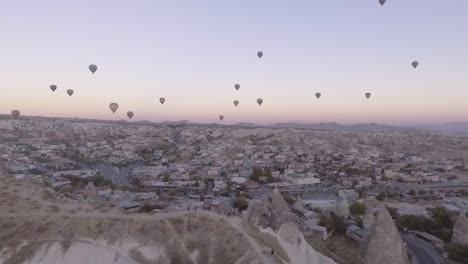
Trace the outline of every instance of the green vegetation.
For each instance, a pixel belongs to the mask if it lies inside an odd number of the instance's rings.
[[[291,205],[295,203],[296,200],[292,197],[289,195],[284,195],[283,197],[286,202]]]
[[[364,215],[366,212],[366,208],[365,204],[360,203],[356,202],[353,202],[349,207],[351,214],[355,216],[358,215]]]
[[[468,263],[468,245],[458,244],[448,244],[446,247],[450,259],[451,259],[462,262],[463,263]]]
[[[416,191],[412,189],[409,191],[409,195],[416,195]]]
[[[162,210],[163,208],[164,210],[164,207],[160,205],[157,205],[145,203],[146,204],[144,204],[140,207],[140,211],[143,212],[148,213],[156,209]]]
[[[431,234],[447,242],[450,241],[451,236],[454,223],[451,218],[449,213],[443,208],[435,208],[430,210],[431,212],[432,218],[416,215],[405,215],[398,217],[397,222],[397,227],[401,230],[406,228],[410,230],[423,231]]]
[[[381,201],[385,200],[386,196],[387,195],[383,192],[380,192],[376,197],[377,200]]]
[[[66,177],[70,179],[72,187],[84,188],[89,182],[92,182],[96,187],[105,186],[109,186],[113,189],[115,187],[112,182],[112,181],[106,179],[102,176],[99,175],[97,176],[85,178],[75,177]]]
[[[234,200],[233,207],[236,208],[241,212],[247,209],[249,204],[247,200],[243,197],[238,197]]]
[[[264,177],[263,176],[267,178],[267,182],[270,183],[275,182],[275,180],[272,176],[272,171],[270,167],[264,167],[256,166],[252,168],[252,174],[250,177],[251,180],[256,182],[260,182],[260,177]]]
[[[346,225],[343,217],[336,214],[332,211],[329,217],[328,218],[325,214],[321,214],[320,217],[319,225],[327,227],[328,232],[329,232],[334,229],[337,234],[341,234],[341,235],[345,234],[346,230]]]
[[[399,216],[397,208],[391,207],[386,206],[386,208],[390,215],[393,219],[397,219]]]

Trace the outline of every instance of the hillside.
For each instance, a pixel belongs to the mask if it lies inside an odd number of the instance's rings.
[[[278,234],[269,229],[262,229],[248,223],[237,217],[230,218],[207,212],[190,213],[186,212],[177,212],[150,214],[126,214],[110,208],[94,208],[84,202],[70,200],[48,190],[41,183],[17,181],[9,179],[0,179],[0,211],[5,212],[0,215],[0,263],[81,263],[206,263],[292,263],[303,264],[335,263],[311,248],[294,226],[282,227]]]

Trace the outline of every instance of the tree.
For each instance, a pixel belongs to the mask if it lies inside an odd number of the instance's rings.
[[[418,194],[419,192],[419,195],[425,195],[427,192],[424,190],[419,190]]]
[[[319,225],[327,227],[328,232],[329,232],[334,229],[336,233],[340,234],[344,234],[346,231],[346,225],[344,221],[344,217],[340,216],[336,214],[332,211],[329,217],[322,213],[320,213],[320,216]]]
[[[384,192],[380,192],[376,197],[377,200],[382,201],[386,198],[386,196]]]
[[[285,195],[284,198],[284,199],[287,203],[292,205],[293,203],[294,205],[295,199],[289,195]]]
[[[170,178],[168,174],[165,174],[163,177],[162,181],[165,182],[169,182]]]
[[[451,259],[462,262],[463,263],[468,263],[468,245],[458,244],[449,244],[446,246],[449,257]]]
[[[346,230],[346,225],[343,217],[336,214],[332,211],[330,215],[332,222],[336,232],[339,234],[345,234]]]
[[[438,208],[429,209],[431,213],[431,215],[436,225],[441,227],[442,228],[450,229],[450,231],[453,227],[454,223],[451,218],[450,214],[446,209],[441,207],[436,207]]]
[[[391,207],[386,206],[386,208],[389,213],[393,219],[397,219],[399,215],[398,216],[398,212],[397,208]]]
[[[366,212],[366,208],[365,204],[360,203],[356,202],[353,202],[349,207],[351,214],[356,216],[357,215],[364,215]]]
[[[409,195],[415,195],[416,193],[416,191],[412,189],[409,191]]]
[[[249,204],[247,200],[243,197],[238,197],[234,200],[233,207],[236,208],[241,212],[247,209]]]

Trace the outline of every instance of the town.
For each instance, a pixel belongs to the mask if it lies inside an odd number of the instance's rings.
[[[141,212],[152,213],[182,210],[189,211],[203,210],[225,215],[241,216],[254,219],[268,196],[280,193],[292,213],[291,217],[312,246],[339,263],[357,263],[348,260],[358,260],[360,248],[367,244],[372,221],[372,210],[378,201],[385,205],[408,248],[430,245],[433,258],[444,260],[468,242],[468,233],[454,230],[454,226],[467,228],[465,213],[468,209],[468,138],[463,136],[445,135],[427,131],[362,129],[356,130],[327,130],[209,125],[184,123],[157,124],[42,118],[26,118],[14,120],[3,117],[0,121],[0,173],[16,179],[33,179],[44,183],[51,189],[75,200],[86,200],[91,203],[119,208],[125,213]],[[255,223],[267,227],[273,223]]]

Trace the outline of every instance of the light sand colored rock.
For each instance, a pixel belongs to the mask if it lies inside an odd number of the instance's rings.
[[[465,214],[465,212],[460,212],[460,214],[455,224],[453,229],[452,242],[455,243],[464,244],[468,244],[468,220]]]
[[[381,207],[377,213],[375,225],[373,225],[363,258],[365,264],[409,264],[409,260],[407,254],[404,244],[396,227],[390,215],[385,207]]]

